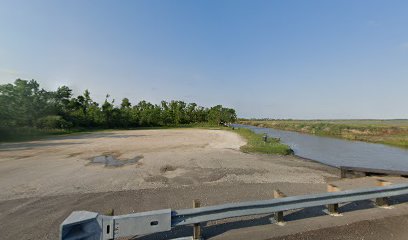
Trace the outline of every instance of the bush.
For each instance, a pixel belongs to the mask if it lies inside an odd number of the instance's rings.
[[[72,127],[72,123],[69,122],[62,118],[61,116],[51,115],[52,116],[48,116],[38,119],[36,123],[36,127],[42,129],[68,129]]]
[[[58,129],[40,129],[32,127],[0,127],[0,142],[15,141],[23,141],[40,139],[51,135],[58,135],[68,133],[66,130]]]

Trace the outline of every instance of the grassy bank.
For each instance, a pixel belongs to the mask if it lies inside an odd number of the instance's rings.
[[[277,129],[293,131],[324,136],[329,136],[352,140],[356,140],[368,142],[385,144],[408,149],[408,120],[240,120],[240,124],[245,124],[262,127],[268,127]]]
[[[262,134],[257,134],[252,131],[248,129],[242,128],[231,130],[233,131],[241,136],[247,140],[247,144],[240,149],[244,152],[255,152],[260,153],[273,154],[288,155],[293,153],[292,149],[288,146],[284,144],[280,143],[280,140],[275,138],[268,138],[266,143],[264,142]]]

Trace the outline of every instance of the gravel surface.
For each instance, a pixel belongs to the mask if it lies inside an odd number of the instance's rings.
[[[324,183],[326,177],[334,177],[333,173],[327,172],[317,164],[303,161],[295,157],[270,156],[245,154],[239,151],[239,147],[245,144],[244,140],[233,132],[218,130],[190,129],[172,129],[170,130],[143,130],[100,132],[90,134],[74,135],[39,141],[16,143],[0,144],[0,200],[4,200],[65,194],[131,190],[175,186],[183,186],[212,183],[236,182],[249,183],[265,183],[282,182],[305,183]],[[121,160],[124,164],[118,164]]]
[[[408,228],[406,227],[408,224],[408,214],[403,216],[389,217],[377,220],[365,220],[356,223],[316,230],[280,237],[269,239],[272,240],[324,240],[328,239],[337,240],[353,240],[357,239],[366,240],[392,240],[404,240],[408,239]]]
[[[167,208],[177,209],[191,208],[193,199],[200,199],[203,206],[225,203],[267,199],[272,198],[274,189],[279,189],[289,196],[325,192],[327,182],[334,183],[344,189],[348,189],[375,185],[375,177],[342,180],[338,178],[339,170],[293,156],[245,154],[238,150],[246,142],[233,132],[217,130],[187,129],[167,130],[146,130],[99,132],[90,134],[74,135],[32,142],[0,144],[0,239],[58,239],[59,224],[74,210],[85,210],[105,213],[115,208],[115,214],[121,214]],[[323,207],[292,211],[285,213],[286,226],[271,224],[271,215],[245,217],[211,222],[203,225],[204,238],[211,239],[378,239],[371,236],[390,236],[397,237],[406,236],[406,231],[397,227],[397,222],[405,223],[408,212],[407,199],[398,199],[393,209],[374,208],[371,201],[355,204],[346,204],[340,208],[344,213],[342,217],[326,216]],[[186,236],[191,235],[191,227],[176,228],[170,233],[155,234],[138,238],[146,240]],[[402,178],[385,178],[393,182],[407,182]],[[337,229],[341,234],[336,236]],[[385,237],[381,239],[394,239]]]

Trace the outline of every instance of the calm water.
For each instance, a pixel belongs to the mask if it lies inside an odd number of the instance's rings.
[[[269,136],[281,139],[282,142],[290,146],[298,156],[314,160],[333,166],[345,166],[360,167],[384,169],[393,170],[408,171],[408,150],[387,146],[386,145],[344,140],[298,133],[297,132],[285,131],[237,124],[234,126],[248,128],[257,133],[265,133]]]

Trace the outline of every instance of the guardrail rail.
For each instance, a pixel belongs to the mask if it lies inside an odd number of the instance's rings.
[[[94,212],[82,211],[76,211],[71,213],[60,226],[60,240],[67,240],[86,239],[89,240],[104,240],[136,236],[167,231],[170,231],[173,227],[185,225],[194,225],[215,220],[252,215],[279,213],[284,211],[328,205],[329,206],[342,203],[373,199],[385,199],[389,197],[408,194],[408,183],[384,186],[314,194],[275,198],[270,200],[252,201],[186,209],[178,210],[165,209],[124,215],[112,216],[102,215]]]

